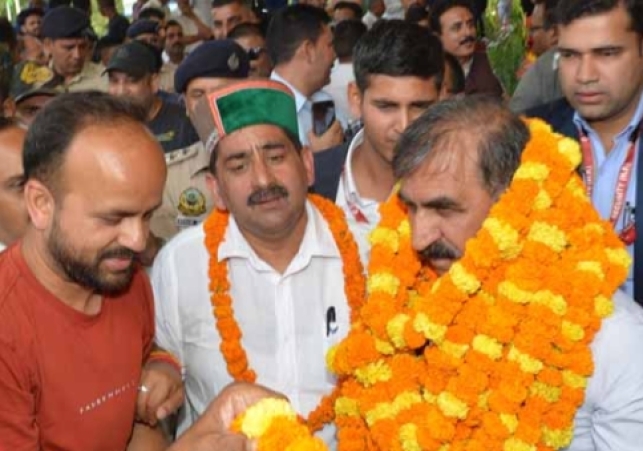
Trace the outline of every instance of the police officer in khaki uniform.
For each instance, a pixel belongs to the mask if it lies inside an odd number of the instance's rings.
[[[87,57],[91,49],[89,37],[92,33],[89,18],[82,10],[66,6],[59,6],[48,11],[43,20],[41,31],[45,53],[51,57],[49,67],[55,75],[46,87],[61,87],[66,91],[100,90],[107,91],[107,78],[102,75],[103,70],[102,66],[90,62]]]
[[[177,150],[166,154],[168,169],[162,205],[155,213],[151,222],[152,233],[157,237],[167,240],[183,229],[201,223],[213,207],[213,200],[206,183],[206,175],[208,171],[209,157],[202,143],[199,142],[186,148]],[[249,59],[243,48],[231,40],[206,41],[188,55],[179,66],[175,75],[175,90],[184,96],[188,116],[193,117],[196,102],[209,93],[228,84],[247,78],[249,71]]]

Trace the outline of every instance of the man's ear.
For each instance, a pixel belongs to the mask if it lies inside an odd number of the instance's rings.
[[[42,231],[48,229],[53,221],[55,209],[55,198],[52,192],[44,185],[40,181],[34,180],[28,180],[25,184],[23,196],[26,208],[32,224],[38,230]]]
[[[300,46],[295,53],[301,52],[301,55],[307,63],[311,64],[315,61],[316,55],[316,48],[313,42],[309,40],[305,40]]]
[[[227,210],[227,206],[223,197],[221,194],[221,188],[218,179],[210,171],[206,175],[206,184],[209,190],[212,195],[215,207],[220,210],[225,211]]]
[[[363,96],[355,81],[351,81],[347,86],[347,96],[351,115],[355,118],[362,118],[362,106]]]
[[[160,87],[160,73],[155,73],[157,74],[151,74],[151,78],[150,81],[152,92],[155,94],[159,91]]]
[[[10,97],[9,97],[3,102],[2,106],[2,110],[4,117],[10,118],[14,118],[16,114],[16,105],[14,100]]]

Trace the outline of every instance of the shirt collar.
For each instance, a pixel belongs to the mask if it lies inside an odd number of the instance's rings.
[[[624,136],[629,137],[637,126],[640,124],[643,118],[643,93],[639,99],[638,105],[630,121],[626,127],[613,138],[613,143],[620,139]],[[573,120],[577,128],[581,128],[590,132],[593,132],[593,130],[586,120],[579,115],[578,111],[574,111]]]
[[[305,266],[314,257],[340,257],[339,250],[324,218],[308,200],[305,207],[308,220],[303,239],[298,252],[291,262],[287,271],[295,264]],[[257,255],[243,236],[234,218],[230,216],[229,224],[223,241],[218,250],[218,262],[231,258],[247,259],[257,270],[268,271],[273,269]]]
[[[297,112],[299,113],[308,101],[307,97],[306,97],[286,80],[279,75],[274,69],[270,75],[270,79],[276,81],[280,82],[287,86],[294,94]]]
[[[364,129],[362,128],[354,137],[351,142],[347,153],[343,173],[343,180],[346,198],[354,202],[359,202],[360,196],[354,180],[352,168],[352,158],[356,149],[363,144],[364,138]]]
[[[0,252],[1,252],[6,249],[6,245],[5,247],[4,243],[0,242]]]

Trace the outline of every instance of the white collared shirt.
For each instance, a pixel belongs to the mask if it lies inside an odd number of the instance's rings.
[[[232,218],[218,253],[219,260],[227,260],[235,318],[243,334],[242,340],[251,368],[256,371],[258,383],[285,394],[299,413],[306,415],[317,405],[322,396],[332,391],[335,381],[325,364],[325,356],[329,348],[343,339],[349,331],[350,317],[344,290],[343,263],[332,235],[322,216],[310,203],[306,205],[308,221],[300,249],[284,273],[280,274],[259,258],[249,245]],[[209,256],[204,244],[204,231],[202,225],[185,230],[168,243],[157,257],[152,273],[152,282],[156,303],[156,342],[179,358],[186,370],[186,417],[181,419],[180,431],[185,430],[206,408],[211,400],[232,380],[219,350],[220,340],[212,310],[208,278]],[[322,438],[334,448],[334,426],[322,430]]]
[[[6,248],[7,247],[3,244],[5,243],[0,242],[0,252],[4,251]]]
[[[380,221],[379,204],[377,200],[363,198],[358,191],[354,179],[352,169],[352,158],[355,151],[363,142],[364,138],[364,130],[362,129],[355,136],[350,144],[346,158],[344,169],[340,178],[336,199],[336,203],[345,213],[349,227],[359,247],[361,261],[365,268],[367,268],[370,252],[369,235]],[[358,210],[363,216],[359,216]]]
[[[594,365],[594,373],[588,380],[584,403],[576,413],[574,421],[574,432],[572,443],[563,451],[639,451],[643,442],[643,358],[640,353],[640,348],[643,341],[643,309],[622,291],[617,291],[613,297],[615,307],[614,313],[603,321],[601,327],[591,344],[591,348]]]
[[[280,76],[277,72],[273,70],[270,76],[271,80],[280,82],[287,86],[294,94],[297,112],[299,135],[302,145],[309,145],[308,134],[312,129],[313,125],[312,116],[312,103],[333,100],[331,96],[323,90],[317,91],[309,98],[306,97],[286,80]],[[344,127],[346,119],[336,110],[336,118]]]

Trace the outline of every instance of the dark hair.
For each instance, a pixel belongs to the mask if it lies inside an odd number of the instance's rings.
[[[240,38],[254,36],[258,36],[265,39],[265,35],[262,29],[259,25],[251,23],[243,23],[236,25],[233,29],[228,32],[227,38],[235,40]]]
[[[631,29],[643,37],[643,0],[566,0],[558,3],[556,10],[556,19],[558,24],[567,25],[576,20],[587,16],[591,16],[606,13],[622,5],[623,5],[630,17],[631,23]]]
[[[457,58],[445,51],[444,55],[445,59],[445,63],[449,66],[453,82],[452,84],[453,94],[460,94],[465,92],[466,78],[462,67],[458,61]]]
[[[513,113],[495,97],[480,95],[473,95],[466,97],[450,99],[434,104],[408,127],[401,136],[396,148],[393,164],[394,173],[397,178],[403,178],[414,172],[422,164],[439,152],[443,151],[454,152],[468,152],[468,148],[452,146],[447,150],[439,150],[443,145],[461,134],[468,134],[479,139],[477,148],[480,174],[485,187],[491,196],[495,197],[508,187],[520,163],[522,152],[530,137],[529,130],[519,117]]]
[[[208,167],[210,173],[216,176],[216,164],[219,150],[220,140],[212,149],[210,153],[210,157]],[[300,154],[303,146],[298,136],[294,134],[285,128],[279,127],[293,145],[296,151]]]
[[[334,5],[333,11],[340,9],[348,9],[352,11],[356,19],[361,19],[363,15],[363,10],[360,5],[353,2],[343,1],[339,1]]]
[[[98,3],[97,1],[99,8],[117,9],[116,8],[116,4],[115,0],[98,0]]]
[[[5,17],[0,17],[0,43],[6,43],[9,49],[12,50],[16,47],[17,43],[16,35],[15,30],[13,26],[9,20]]]
[[[367,89],[369,82],[369,76],[381,74],[394,77],[411,76],[426,79],[435,77],[438,86],[444,72],[444,53],[440,40],[426,29],[416,24],[411,24],[401,20],[377,21],[371,29],[364,34],[355,47],[353,55],[353,61],[356,84],[362,93]]]
[[[304,4],[296,4],[279,10],[275,12],[269,24],[266,39],[269,55],[275,66],[290,61],[301,44],[307,41],[316,43],[323,31],[325,25],[330,22],[329,16],[323,9]]]
[[[151,19],[153,18],[160,19],[162,22],[165,18],[165,12],[158,8],[152,7],[148,7],[143,9],[139,12],[137,20],[146,19]]]
[[[48,4],[48,8],[49,10],[60,6],[71,6],[71,0],[49,0]]]
[[[169,27],[176,26],[181,27],[181,29],[183,29],[182,25],[177,21],[173,19],[171,19],[167,21],[164,28],[166,31]]]
[[[232,4],[238,4],[242,6],[246,6],[243,0],[213,0],[211,4],[211,8],[218,8]]]
[[[405,21],[413,23],[418,23],[423,20],[429,20],[429,14],[428,10],[424,7],[418,4],[413,4],[407,9],[404,19]]]
[[[344,59],[352,57],[355,46],[359,40],[367,31],[366,25],[360,20],[343,20],[335,26],[333,44],[336,54],[339,59]]]
[[[29,129],[24,143],[23,160],[25,179],[37,179],[54,191],[56,187],[56,178],[64,162],[65,154],[74,138],[87,127],[98,124],[106,126],[129,121],[144,124],[146,116],[144,109],[135,105],[131,102],[102,92],[94,91],[86,91],[59,95],[48,103],[38,114]]]
[[[26,21],[28,17],[36,15],[40,17],[44,17],[44,11],[40,8],[26,8],[19,13],[16,19],[16,22],[19,28],[20,27],[24,26]]]
[[[440,34],[442,33],[440,20],[441,16],[449,10],[456,7],[460,7],[468,9],[475,18],[474,5],[468,0],[437,0],[432,4],[430,15],[430,29],[434,32]]]
[[[542,5],[544,10],[543,25],[543,29],[548,30],[557,25],[556,11],[559,1],[557,0],[535,0],[532,2],[536,5]]]

